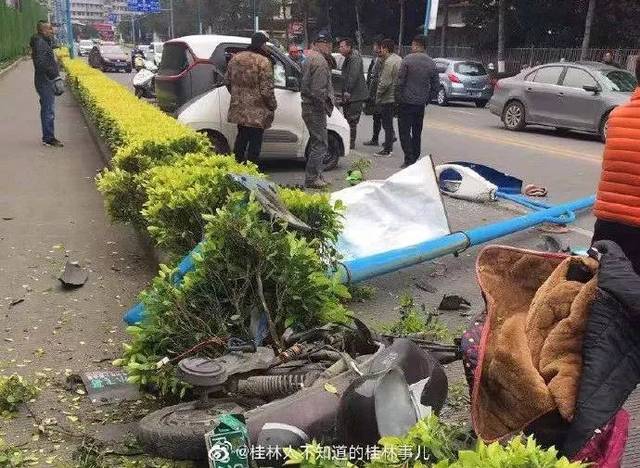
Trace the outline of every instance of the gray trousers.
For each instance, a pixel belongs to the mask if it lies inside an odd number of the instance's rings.
[[[302,104],[302,116],[309,133],[309,138],[306,168],[305,183],[311,183],[322,177],[324,163],[323,162],[328,152],[327,114],[323,109],[310,105]]]

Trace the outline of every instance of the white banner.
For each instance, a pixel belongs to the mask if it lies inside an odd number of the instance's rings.
[[[415,164],[382,181],[366,181],[358,185],[331,194],[331,201],[341,200],[345,206],[344,229],[338,241],[338,249],[346,260],[363,257],[413,245],[450,234],[449,226],[432,162],[430,157],[426,156]]]

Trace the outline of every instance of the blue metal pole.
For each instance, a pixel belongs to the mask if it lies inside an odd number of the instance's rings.
[[[428,36],[428,29],[430,17],[432,2],[432,0],[426,0],[426,7],[424,25],[424,36]]]
[[[531,213],[526,215],[472,229],[467,231],[454,233],[443,237],[408,247],[357,259],[347,261],[340,265],[338,272],[343,282],[358,282],[392,272],[430,260],[462,251],[469,247],[482,244],[513,233],[518,232],[554,219],[564,214],[594,206],[595,196],[585,198]]]

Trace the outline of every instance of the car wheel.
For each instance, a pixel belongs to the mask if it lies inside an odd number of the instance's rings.
[[[598,135],[600,139],[603,143],[606,143],[608,130],[608,123],[610,115],[608,112],[607,114],[602,117],[599,128],[598,133]]]
[[[333,133],[329,133],[328,138],[328,148],[329,150],[327,156],[323,159],[324,169],[325,170],[329,171],[334,169],[338,166],[339,160],[344,154],[344,148],[342,143],[340,139],[337,135]]]
[[[503,112],[502,120],[503,120],[505,127],[509,130],[516,131],[521,130],[525,127],[526,123],[525,116],[525,109],[522,103],[518,101],[510,101],[506,106]]]
[[[437,94],[437,102],[439,106],[446,106],[448,105],[448,101],[445,88],[444,87],[440,87]]]
[[[215,153],[221,155],[229,155],[231,152],[229,145],[225,137],[219,133],[214,131],[207,131],[206,134],[208,138]]]
[[[487,106],[488,102],[488,100],[480,100],[475,102],[476,107],[480,108],[484,108]]]

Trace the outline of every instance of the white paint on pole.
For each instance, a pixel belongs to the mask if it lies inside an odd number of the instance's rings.
[[[435,30],[437,27],[437,20],[438,14],[439,0],[431,0],[431,8],[429,16],[429,20],[428,29],[431,30]]]
[[[498,63],[498,73],[505,73],[506,69],[506,64],[504,60],[499,60]]]

